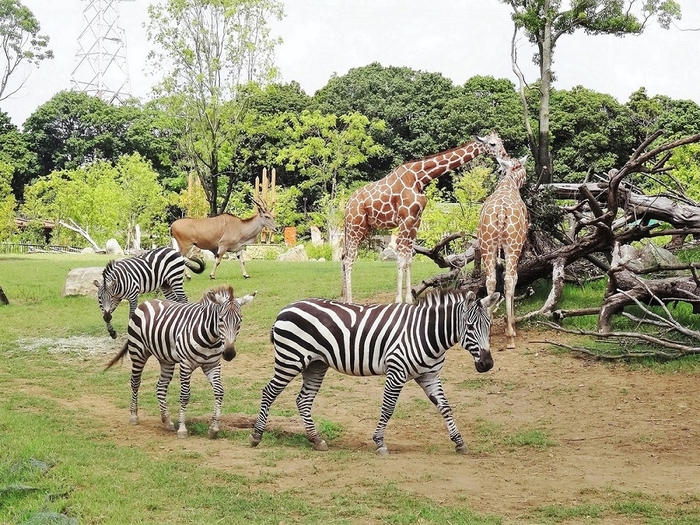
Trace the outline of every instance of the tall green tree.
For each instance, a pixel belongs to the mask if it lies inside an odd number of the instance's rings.
[[[279,151],[278,160],[285,163],[288,170],[296,170],[304,177],[298,187],[307,195],[310,205],[316,204],[320,205],[329,231],[333,228],[337,212],[340,207],[337,200],[341,189],[349,186],[357,172],[357,166],[366,163],[368,159],[382,153],[382,147],[374,142],[371,135],[371,130],[381,130],[385,124],[381,121],[370,122],[367,117],[358,113],[354,113],[338,116],[331,114],[324,115],[319,110],[311,111],[305,110],[299,115],[289,114],[287,118],[287,131],[293,139],[291,144]]]
[[[29,149],[29,145],[24,134],[11,122],[9,117],[6,113],[0,112],[0,162],[4,162],[11,170],[11,178],[10,183],[16,200],[22,200],[24,186],[28,183],[32,176],[37,170],[37,158],[34,152]]]
[[[661,27],[668,28],[672,19],[680,19],[681,14],[680,5],[674,0],[575,0],[498,0],[511,7],[515,31],[512,43],[514,69],[521,79],[521,100],[526,107],[524,114],[528,114],[524,79],[518,67],[515,49],[516,36],[521,30],[536,49],[533,60],[539,67],[539,98],[538,131],[533,131],[527,120],[529,145],[536,164],[536,172],[541,182],[552,182],[553,166],[550,148],[550,96],[554,76],[552,69],[555,47],[561,37],[579,31],[594,35],[606,34],[620,36],[641,34],[653,18],[657,19]]]
[[[157,47],[150,55],[153,66],[163,71],[163,80],[156,89],[170,115],[173,128],[178,132],[180,150],[184,168],[197,174],[205,191],[212,216],[225,210],[236,180],[240,177],[242,163],[240,144],[248,99],[240,87],[250,82],[266,83],[274,79],[276,72],[273,64],[274,50],[279,41],[271,36],[268,20],[282,17],[283,11],[281,0],[163,0],[149,7],[148,37]]]
[[[103,244],[112,236],[127,246],[133,237],[136,224],[148,231],[150,235],[162,242],[167,237],[167,224],[162,223],[166,207],[175,198],[163,189],[149,163],[137,154],[123,157],[114,165],[104,159],[88,163],[76,169],[55,171],[28,186],[25,193],[25,201],[21,207],[23,214],[29,218],[49,219],[57,223],[73,221],[87,232],[99,244]],[[79,240],[73,232],[64,228],[58,230],[59,242],[73,242]]]
[[[41,27],[33,12],[18,0],[0,0],[0,56],[0,60],[3,64],[3,72],[0,78],[0,101],[4,100],[21,90],[28,76],[25,66],[39,65],[41,61],[53,58],[53,53],[48,47],[49,37],[39,34]],[[22,73],[21,80],[14,82],[10,78],[16,78],[18,73]]]

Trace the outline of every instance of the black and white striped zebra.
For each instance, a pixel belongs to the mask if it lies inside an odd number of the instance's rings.
[[[183,278],[185,267],[191,268],[194,273],[202,273],[205,267],[204,261],[197,259],[189,259],[182,256],[178,251],[168,247],[152,249],[136,257],[110,261],[103,271],[103,278],[102,283],[95,279],[94,283],[98,289],[97,293],[98,303],[108,330],[112,338],[116,338],[116,333],[111,324],[112,314],[123,299],[129,300],[129,317],[132,316],[138,304],[139,294],[154,291],[160,287],[167,300],[186,303],[188,299],[183,288]]]
[[[166,405],[167,389],[172,379],[175,367],[179,364],[180,388],[180,404],[178,437],[186,438],[188,434],[185,424],[185,414],[190,395],[190,378],[194,370],[200,366],[213,388],[215,401],[213,415],[209,430],[209,438],[215,438],[219,430],[218,424],[224,392],[221,380],[221,357],[228,361],[236,357],[235,342],[238,335],[242,319],[241,306],[253,300],[256,292],[239,299],[234,297],[233,287],[223,286],[206,291],[200,302],[185,304],[156,299],[145,301],[139,305],[129,323],[127,341],[120,352],[107,364],[106,369],[110,368],[128,352],[132,363],[131,382],[132,395],[130,409],[130,422],[138,425],[138,393],[145,364],[152,355],[160,362],[160,376],[155,389],[161,413],[161,420],[167,430],[175,430]]]
[[[478,301],[472,292],[451,291],[430,294],[417,305],[404,304],[359,305],[316,299],[303,300],[290,304],[280,312],[272,328],[271,337],[275,352],[273,377],[263,390],[259,415],[250,438],[251,446],[258,446],[265,429],[270,406],[292,379],[301,373],[304,380],[296,401],[308,438],[316,450],[327,450],[327,445],[318,433],[311,416],[311,407],[329,367],[346,374],[358,376],[386,375],[381,415],[373,437],[378,455],[387,455],[388,450],[384,440],[384,432],[405,383],[412,378],[418,383],[446,421],[450,438],[455,444],[457,453],[466,453],[467,448],[457,428],[439,377],[448,349],[458,343],[472,355],[477,372],[487,372],[493,365],[489,343],[490,329],[489,306],[499,300],[498,292]]]

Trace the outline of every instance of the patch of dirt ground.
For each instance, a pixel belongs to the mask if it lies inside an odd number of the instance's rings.
[[[457,348],[450,350],[442,377],[458,426],[471,451],[466,456],[456,455],[441,417],[414,382],[406,385],[385,435],[390,457],[376,457],[371,437],[380,412],[383,378],[353,378],[330,370],[314,406],[313,415],[341,425],[340,437],[328,440],[329,452],[312,452],[306,444],[265,439],[257,448],[249,448],[239,429],[253,424],[253,418],[228,411],[235,401],[227,391],[223,407],[222,430],[237,431],[238,438],[211,440],[199,435],[182,441],[162,429],[158,414],[141,410],[141,424],[135,428],[128,423],[128,383],[119,408],[112,399],[86,398],[81,402],[100,419],[116,422],[109,431],[115,442],[144,449],[155,455],[179,451],[196,454],[212,467],[260,479],[264,490],[296,489],[323,498],[390,480],[415,495],[428,497],[437,503],[466,504],[478,513],[504,516],[511,524],[542,505],[571,505],[599,501],[611,502],[633,494],[673,505],[696,505],[700,498],[700,379],[697,374],[664,374],[576,358],[569,354],[555,354],[536,341],[542,335],[520,331],[517,350],[494,352],[495,367],[486,374],[477,374],[470,356]],[[253,381],[263,386],[272,373],[271,363],[241,351],[234,361],[224,364],[224,380]],[[297,378],[272,406],[289,410],[290,417],[271,417],[267,427],[293,434],[304,433],[293,404],[301,382]],[[517,438],[536,435],[548,442],[545,446],[521,445]],[[172,382],[169,398],[172,412],[177,413],[177,381]],[[506,347],[497,327],[492,337],[495,349]],[[150,383],[142,385],[141,396],[154,396]],[[210,396],[196,401],[211,406]],[[131,366],[127,358],[122,367]]]

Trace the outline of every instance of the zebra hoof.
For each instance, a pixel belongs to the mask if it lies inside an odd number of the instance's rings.
[[[217,439],[219,430],[218,428],[214,429],[210,428],[208,432],[208,435],[209,439],[213,439],[211,440]]]
[[[261,440],[262,436],[260,435],[255,434],[251,434],[249,437],[249,442],[251,447],[257,447]]]
[[[319,451],[327,451],[328,447],[325,441],[326,440],[321,439],[313,443],[313,446],[314,450]]]
[[[464,444],[462,445],[457,445],[455,448],[455,450],[458,454],[465,455],[468,453],[468,449],[466,445]]]
[[[138,425],[139,423],[139,419],[137,415],[132,415],[130,418],[130,423],[133,425]]]
[[[177,433],[177,437],[180,439],[187,439],[188,437],[188,432],[185,428],[184,430],[178,430]]]
[[[248,275],[244,275],[244,279],[250,279],[250,276]]]
[[[109,333],[112,339],[116,339],[117,338],[117,334],[116,331],[112,330]]]
[[[376,452],[377,455],[385,457],[385,456],[389,456],[389,452],[387,447],[386,445],[382,445],[382,446],[377,447]]]

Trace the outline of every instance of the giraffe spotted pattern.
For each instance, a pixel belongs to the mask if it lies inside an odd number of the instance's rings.
[[[526,179],[525,163],[526,157],[520,159],[507,159],[497,158],[503,172],[502,178],[494,191],[483,204],[477,229],[477,236],[486,278],[487,293],[492,294],[496,287],[496,268],[498,259],[501,255],[505,263],[504,280],[504,289],[507,323],[506,327],[507,349],[515,349],[514,292],[518,278],[517,269],[518,261],[524,245],[529,225],[527,209],[520,195],[520,190]]]
[[[352,302],[351,274],[359,245],[373,229],[389,229],[398,228],[396,247],[398,269],[396,302],[412,302],[410,271],[414,244],[422,213],[426,204],[425,188],[430,181],[458,167],[482,154],[486,154],[496,157],[508,157],[502,142],[496,131],[485,137],[478,137],[474,140],[461,146],[415,161],[410,161],[399,166],[381,180],[369,183],[351,195],[345,208],[344,221],[344,245],[342,259],[342,297],[344,302]]]

